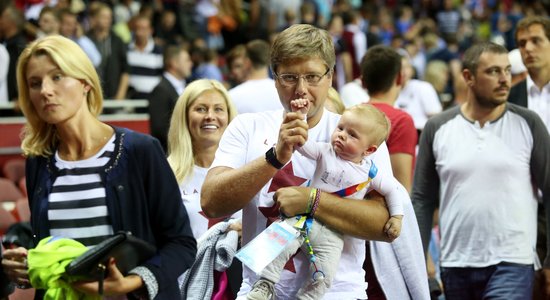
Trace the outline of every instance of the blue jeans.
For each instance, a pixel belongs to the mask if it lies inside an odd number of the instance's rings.
[[[502,262],[496,265],[480,268],[451,268],[441,267],[441,275],[446,300],[483,299],[497,299],[518,300],[531,299],[534,280],[534,270],[533,265],[526,265]]]

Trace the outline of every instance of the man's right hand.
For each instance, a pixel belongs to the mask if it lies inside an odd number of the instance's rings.
[[[285,114],[279,133],[278,141],[275,149],[277,158],[281,163],[285,164],[290,160],[295,147],[301,147],[307,141],[308,131],[308,124],[304,119],[304,115],[299,112],[289,112]]]

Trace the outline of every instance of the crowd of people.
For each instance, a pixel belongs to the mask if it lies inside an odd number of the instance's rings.
[[[355,0],[245,1],[224,0],[166,1],[82,1],[25,1],[1,0],[0,5],[0,38],[7,50],[8,56],[0,47],[2,66],[9,66],[8,72],[0,73],[0,103],[16,101],[18,94],[15,81],[15,69],[17,58],[27,43],[37,38],[53,34],[60,34],[76,41],[91,59],[99,74],[106,99],[147,99],[154,103],[160,101],[152,91],[162,79],[166,64],[163,59],[169,46],[184,47],[192,60],[191,73],[177,79],[181,84],[203,78],[218,80],[230,89],[248,80],[242,74],[252,72],[239,62],[244,56],[254,61],[254,69],[266,61],[255,52],[263,49],[253,44],[243,48],[249,42],[259,40],[271,43],[276,34],[294,23],[307,23],[328,30],[333,38],[337,55],[333,85],[340,94],[345,94],[345,85],[352,83],[360,76],[360,62],[367,48],[380,44],[402,49],[409,57],[412,79],[428,81],[433,85],[444,108],[463,98],[456,79],[460,77],[460,59],[465,49],[477,41],[491,40],[511,50],[517,47],[513,34],[518,20],[530,15],[547,15],[548,5],[539,1],[528,1],[523,6],[514,1],[359,1]],[[404,101],[398,101],[402,108],[408,107]],[[357,100],[344,97],[344,103]],[[273,73],[262,75],[273,79]],[[190,64],[189,60],[180,64]]]
[[[144,299],[181,299],[183,274],[199,261],[209,228],[220,222],[239,235],[241,244],[260,261],[267,246],[258,247],[255,240],[265,235],[286,234],[293,241],[259,273],[250,263],[233,262],[239,267],[207,272],[215,283],[202,298],[222,299],[434,299],[443,292],[445,299],[545,299],[550,297],[550,222],[550,102],[550,21],[545,4],[532,0],[522,7],[513,1],[362,1],[232,1],[88,2],[59,0],[55,2],[3,2],[0,6],[0,84],[0,101],[17,103],[12,113],[26,117],[21,146],[26,159],[26,179],[34,243],[41,247],[50,236],[68,238],[92,249],[117,231],[126,231],[157,247],[154,255],[124,274],[110,258],[105,278],[99,282],[59,276],[45,280],[31,259],[34,249],[19,247],[2,250],[0,299],[14,290],[34,287],[38,298],[65,292]],[[151,135],[112,126],[99,120],[104,99],[147,99],[150,119]],[[518,48],[520,61],[511,61],[509,51]],[[287,224],[277,227],[285,232],[271,233],[274,224]],[[60,264],[67,264],[69,259],[56,256]]]

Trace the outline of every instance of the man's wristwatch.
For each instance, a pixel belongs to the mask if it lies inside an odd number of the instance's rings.
[[[265,154],[265,158],[267,162],[277,169],[281,169],[284,165],[277,159],[275,151],[275,147],[271,147]]]

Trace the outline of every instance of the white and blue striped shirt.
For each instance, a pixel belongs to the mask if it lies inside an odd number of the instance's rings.
[[[55,164],[59,171],[59,175],[55,180],[49,198],[48,216],[50,223],[50,235],[74,239],[87,246],[92,246],[97,244],[113,233],[106,203],[106,195],[105,184],[101,181],[100,173],[112,157],[115,146],[115,136],[113,135],[103,148],[95,155],[87,159],[76,161],[65,161],[60,158],[57,151],[55,155]]]

